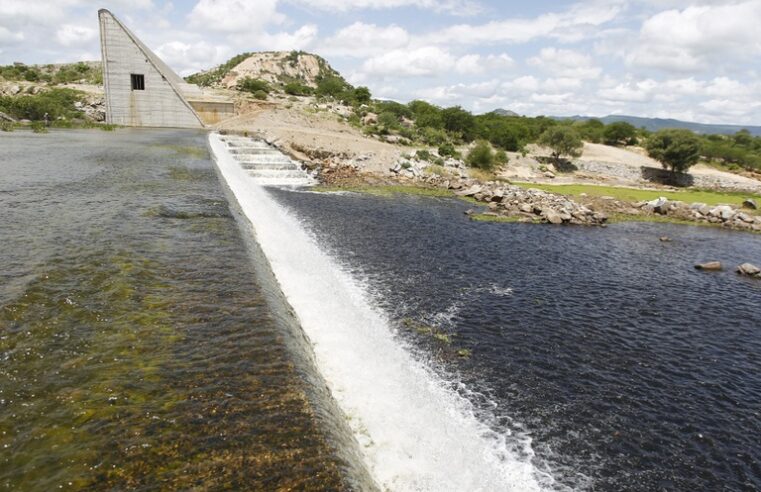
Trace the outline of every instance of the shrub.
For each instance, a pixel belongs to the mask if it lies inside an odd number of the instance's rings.
[[[14,123],[9,121],[5,121],[4,120],[0,121],[0,131],[6,132],[10,132],[14,131],[15,127]]]
[[[35,121],[31,123],[30,127],[34,133],[46,133],[49,131],[48,130],[44,122],[40,121]]]
[[[74,107],[74,103],[84,99],[84,93],[69,88],[55,88],[35,95],[27,95],[15,97],[0,97],[0,111],[4,112],[17,119],[43,120],[47,112],[49,120],[55,120],[59,118],[79,118],[83,114]]]
[[[258,90],[253,93],[253,97],[259,100],[266,100],[268,96],[267,92],[263,90]]]
[[[418,133],[420,138],[425,144],[434,146],[443,145],[449,142],[449,137],[447,133],[442,129],[438,129],[429,127],[424,127],[422,128],[418,128]]]
[[[427,150],[418,150],[415,155],[415,158],[420,161],[429,161],[429,162],[433,160],[433,157],[431,153]]]
[[[397,129],[400,125],[398,116],[392,112],[388,111],[383,111],[378,117],[378,124],[383,127],[387,129]]]
[[[502,165],[506,164],[509,162],[509,158],[506,152],[502,149],[498,149],[495,154],[494,159],[497,164]]]
[[[307,96],[313,94],[314,90],[310,87],[300,83],[296,82],[288,82],[284,87],[284,93],[294,96]]]
[[[479,140],[467,155],[466,162],[470,167],[486,170],[490,170],[494,167],[495,161],[492,149],[489,143],[484,140]]]
[[[445,156],[450,157],[459,158],[459,154],[456,149],[454,145],[450,142],[446,142],[438,147],[438,152],[440,156]]]
[[[249,77],[245,77],[245,78],[239,81],[237,85],[238,90],[244,91],[252,94],[259,99],[256,95],[257,92],[264,92],[266,96],[271,90],[269,85],[266,81]]]
[[[547,129],[540,137],[539,142],[542,145],[548,147],[552,150],[552,157],[557,163],[564,156],[576,157],[580,155],[583,148],[583,142],[578,134],[572,127],[566,126],[555,126]]]
[[[700,157],[701,143],[699,137],[689,130],[677,129],[669,129],[659,131],[653,134],[647,142],[646,147],[649,155],[660,162],[665,169],[670,169],[673,174],[677,172],[685,172],[693,165],[697,163]]]

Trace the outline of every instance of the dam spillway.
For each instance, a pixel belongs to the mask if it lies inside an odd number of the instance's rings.
[[[315,180],[303,169],[300,164],[265,142],[250,137],[230,135],[219,136],[220,141],[224,143],[228,153],[253,180],[257,185],[288,186],[306,186],[315,184]]]

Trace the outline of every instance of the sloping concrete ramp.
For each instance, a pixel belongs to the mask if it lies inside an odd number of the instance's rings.
[[[99,18],[106,107],[106,123],[130,126],[189,128],[204,128],[204,123],[183,94],[201,92],[198,88],[186,83],[146,46],[109,11],[102,8],[98,13]]]
[[[230,155],[255,183],[264,186],[307,186],[316,184],[315,180],[302,168],[300,164],[265,142],[248,137],[213,134],[209,138],[213,143],[218,142],[224,145],[224,152]]]

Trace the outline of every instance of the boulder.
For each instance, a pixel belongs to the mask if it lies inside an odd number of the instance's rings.
[[[713,262],[708,262],[694,265],[696,269],[706,271],[719,271],[723,270],[723,266],[721,262],[717,261],[711,261]]]
[[[482,189],[483,188],[479,185],[473,185],[469,188],[461,191],[456,192],[457,195],[467,197],[471,197],[476,195],[477,194],[481,193]]]
[[[743,207],[747,209],[755,210],[759,209],[758,208],[757,202],[753,199],[748,198],[750,199],[746,199],[743,203]]]
[[[753,223],[755,219],[747,214],[742,212],[740,212],[735,215],[735,219],[743,222],[751,224]]]
[[[519,206],[520,210],[525,213],[529,213],[529,214],[533,213],[533,207],[531,204],[525,203]]]
[[[745,263],[737,267],[737,273],[741,275],[761,278],[761,268],[749,263]]]
[[[721,205],[712,209],[709,214],[713,217],[719,218],[724,221],[730,220],[734,215],[734,210],[731,206],[725,205]]]
[[[378,115],[374,113],[368,113],[363,117],[362,121],[363,125],[368,125],[377,124],[378,120]]]
[[[544,218],[551,224],[562,224],[563,222],[561,215],[557,212],[550,209],[546,209],[543,213]]]
[[[656,213],[664,215],[668,213],[669,206],[669,202],[667,198],[663,197],[659,197],[658,199],[647,202],[646,207],[650,208]]]

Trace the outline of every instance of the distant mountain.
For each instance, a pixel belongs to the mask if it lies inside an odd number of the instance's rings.
[[[600,118],[595,118],[606,124],[622,121],[629,123],[639,128],[642,127],[650,131],[655,131],[667,128],[674,128],[687,129],[700,134],[733,134],[741,130],[745,129],[755,136],[761,136],[761,126],[723,125],[704,124],[682,121],[674,119],[647,118],[622,115],[611,115]],[[594,118],[583,116],[573,116],[569,117],[557,117],[557,119],[570,119],[578,121],[584,121]]]
[[[509,116],[511,117],[516,116],[520,116],[519,114],[513,111],[500,108],[493,111],[491,112],[493,113],[500,116]]]

